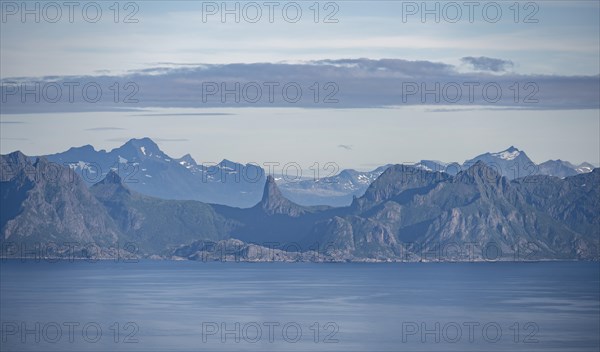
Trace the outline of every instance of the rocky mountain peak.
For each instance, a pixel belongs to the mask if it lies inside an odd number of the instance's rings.
[[[153,140],[147,137],[142,138],[138,139],[133,138],[126,142],[124,145],[117,149],[121,153],[127,157],[137,156],[142,157],[146,157],[154,155],[160,155],[164,154]]]
[[[262,200],[256,205],[264,210],[268,215],[281,214],[295,217],[307,212],[303,207],[296,204],[285,198],[278,187],[273,176],[269,175],[266,180]]]
[[[114,170],[110,170],[104,179],[93,185],[91,188],[92,193],[99,199],[103,200],[117,197],[119,195],[130,195],[131,191],[124,185],[121,177]]]
[[[113,170],[110,170],[103,180],[102,180],[98,183],[103,184],[113,184],[122,185],[122,180],[118,173]]]
[[[385,171],[371,184],[363,196],[359,199],[360,207],[364,208],[370,204],[373,205],[385,200],[395,197],[408,190],[417,189],[425,187],[430,187],[443,180],[449,178],[449,175],[438,172],[434,172],[408,165],[399,164],[390,167]]]
[[[20,151],[16,151],[2,156],[0,156],[0,161],[2,164],[2,170],[6,167],[10,167],[12,168],[19,165],[24,165],[28,163],[28,157]]]
[[[188,164],[196,166],[197,164],[196,162],[190,154],[186,154],[179,159],[180,162],[184,162]]]
[[[276,183],[274,178],[272,175],[268,175],[265,184],[263,195],[261,202],[263,204],[268,204],[274,202],[279,202],[283,198],[284,198]]]

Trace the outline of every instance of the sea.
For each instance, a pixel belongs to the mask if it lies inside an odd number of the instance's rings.
[[[0,261],[0,351],[345,351],[562,351],[600,351],[600,263],[594,262],[360,263],[269,263],[162,261],[142,260],[130,262],[106,260],[101,261],[63,260],[58,261],[6,259]]]

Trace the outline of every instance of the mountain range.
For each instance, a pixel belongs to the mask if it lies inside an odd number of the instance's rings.
[[[195,200],[207,203],[227,205],[244,208],[252,207],[261,199],[266,173],[264,169],[254,164],[242,164],[225,159],[219,162],[205,163],[198,164],[189,153],[180,158],[174,158],[161,151],[157,144],[149,138],[130,140],[121,146],[110,151],[96,150],[90,145],[72,148],[64,152],[44,156],[48,161],[69,167],[79,174],[85,183],[90,186],[100,181],[112,170],[116,170],[130,189],[143,194],[159,198],[177,200]],[[371,171],[343,170],[337,175],[314,179],[304,179],[287,182],[284,177],[276,178],[282,193],[285,197],[301,205],[325,205],[338,207],[350,205],[354,197],[361,197],[372,182],[384,172],[390,165],[383,165]],[[461,164],[456,162],[447,163],[433,160],[423,160],[412,165],[423,170],[443,172],[453,175],[467,169],[478,161],[482,161],[510,180],[538,174],[564,177],[590,172],[595,167],[588,163],[574,165],[566,161],[550,160],[539,165],[531,161],[525,152],[512,147],[500,152],[482,154]]]
[[[148,138],[130,140],[123,145],[108,152],[104,150],[97,151],[90,145],[70,149],[64,152],[45,156],[48,161],[61,165],[69,166],[90,186],[100,181],[112,170],[116,171],[131,189],[143,194],[164,199],[183,200],[197,200],[208,203],[229,204],[241,207],[250,207],[260,200],[265,179],[263,169],[252,164],[244,165],[226,160],[216,163],[205,163],[200,165],[188,154],[180,158],[172,158],[161,151],[156,143]]]
[[[114,168],[90,187],[71,167],[53,164],[45,157],[28,157],[19,152],[1,156],[0,199],[2,208],[0,220],[0,239],[5,257],[5,248],[34,248],[41,243],[88,243],[107,251],[124,243],[133,244],[124,250],[143,257],[198,260],[305,261],[402,261],[445,260],[458,261],[481,260],[599,260],[600,230],[600,169],[563,178],[545,175],[535,175],[510,179],[482,160],[477,160],[469,167],[454,174],[426,169],[422,163],[415,165],[390,165],[368,185],[363,195],[354,196],[350,205],[340,207],[300,205],[286,197],[272,176],[267,176],[260,186],[260,198],[252,207],[242,208],[190,200],[164,199],[139,193]],[[121,151],[107,153],[140,163],[139,168],[163,165],[169,158],[155,150],[131,143],[144,157]],[[163,159],[150,162],[145,157]],[[86,256],[83,248],[78,255]],[[20,254],[11,249],[12,256]]]

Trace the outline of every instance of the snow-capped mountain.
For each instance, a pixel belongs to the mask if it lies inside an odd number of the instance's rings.
[[[560,177],[562,178],[575,175],[579,173],[576,169],[576,166],[567,161],[563,161],[559,159],[560,160],[549,160],[543,163],[539,164],[539,173],[545,175]]]
[[[462,166],[463,169],[467,169],[479,161],[483,161],[485,164],[494,169],[503,176],[507,177],[510,180],[523,177],[533,175],[538,173],[536,165],[524,152],[512,146],[505,150],[500,152],[482,154],[472,159],[465,161]]]
[[[371,183],[385,171],[390,165],[384,165],[374,170],[363,172],[350,169],[342,170],[338,175],[317,179],[304,180],[296,182],[282,183],[279,186],[284,196],[297,203],[303,205],[319,205],[342,206],[351,204],[354,196],[358,197],[362,196]]]
[[[439,172],[443,172],[447,173],[451,175],[455,175],[461,171],[461,165],[455,162],[448,163],[436,160],[421,160],[420,162],[413,165],[417,168],[427,171]]]
[[[47,155],[48,160],[70,168],[80,175],[89,186],[102,180],[111,170],[116,171],[128,187],[140,193],[164,199],[193,200],[245,208],[253,206],[261,200],[262,186],[266,180],[264,171],[261,167],[250,164],[245,165],[225,159],[218,163],[198,163],[189,153],[177,159],[167,155],[150,138],[130,139],[123,145],[110,151],[96,150],[90,145],[72,148],[62,153]],[[282,179],[275,179],[283,195],[296,203],[307,206],[318,205],[343,206],[351,204],[353,197],[361,197],[373,181],[379,177],[391,165],[384,165],[374,170],[365,172],[347,169],[334,176],[317,179],[306,179],[295,182],[286,182]],[[411,166],[426,171],[443,172],[454,175],[467,169],[478,161],[482,161],[502,175],[512,179],[538,174],[564,177],[593,171],[594,166],[586,162],[576,166],[566,161],[551,160],[536,166],[524,152],[512,146],[503,151],[482,154],[461,164],[455,162],[449,163],[433,160],[423,160]]]
[[[116,171],[130,188],[140,193],[165,199],[196,200],[208,203],[225,204],[241,207],[249,207],[255,204],[261,199],[264,176],[262,169],[252,165],[244,165],[225,160],[215,165],[200,165],[188,154],[178,159],[166,155],[150,138],[130,139],[123,145],[108,152],[104,150],[97,151],[90,145],[70,149],[65,152],[46,156],[49,161],[68,166],[80,175],[87,184],[91,185],[103,179],[111,170]]]
[[[539,174],[560,177],[562,178],[579,174],[591,172],[595,168],[592,164],[585,162],[579,165],[575,165],[567,161],[565,161],[558,159],[560,160],[549,160],[545,162],[538,165],[539,169]]]
[[[577,172],[578,173],[587,173],[592,172],[595,167],[595,166],[587,162],[583,162],[575,167],[575,169]]]

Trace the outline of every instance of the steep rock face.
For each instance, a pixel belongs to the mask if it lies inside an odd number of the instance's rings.
[[[560,179],[556,177],[546,176],[536,176],[514,181],[515,185],[523,195],[528,203],[537,209],[548,214],[554,219],[571,228],[575,231],[592,239],[598,239],[600,228],[600,184],[600,169],[596,168],[591,172]]]
[[[449,175],[444,173],[428,171],[420,168],[404,165],[395,165],[390,167],[376,180],[372,183],[363,196],[355,200],[352,205],[353,208],[363,211],[385,200],[389,200],[402,194],[411,194],[411,191],[416,192],[425,192],[433,187],[438,183],[450,179]]]
[[[359,258],[368,258],[385,261],[391,258],[397,259],[402,257],[403,248],[393,231],[386,223],[372,218],[366,218],[355,216],[350,216],[342,217],[336,216],[330,219],[317,223],[312,230],[315,235],[320,237],[321,242],[317,242],[322,252],[338,261],[341,260],[356,260]]]
[[[573,208],[566,204],[562,212],[538,205],[515,181],[515,187],[491,167],[480,161],[452,178],[445,176],[434,178],[432,174],[415,179],[412,170],[408,180],[404,181],[401,177],[407,177],[406,168],[390,169],[390,174],[384,175],[374,183],[364,197],[355,201],[360,206],[353,209],[355,215],[342,216],[315,226],[313,231],[324,233],[323,238],[339,247],[342,254],[354,253],[373,258],[384,254],[395,258],[401,250],[416,251],[407,247],[416,245],[419,251],[429,253],[451,245],[458,247],[463,252],[448,254],[447,260],[466,260],[467,246],[475,246],[475,252],[468,253],[476,259],[485,259],[487,247],[492,246],[503,259],[517,259],[518,252],[525,247],[530,251],[528,259],[553,258],[598,258],[598,234],[597,219],[591,215],[597,207],[594,195],[576,204],[583,209],[574,214],[568,212]],[[559,185],[553,185],[557,199],[574,198],[583,199],[570,189],[561,193]],[[379,249],[373,246],[373,241],[358,241],[359,236],[386,239],[379,242]],[[564,221],[569,217],[582,220],[585,225],[575,225],[575,221]],[[583,176],[592,184],[593,173]],[[530,193],[544,194],[543,190],[534,189]],[[567,179],[564,188],[574,181]],[[394,170],[401,171],[392,177]]]
[[[25,243],[47,243],[52,241],[60,244],[70,241],[80,243],[95,243],[101,245],[114,244],[118,239],[118,230],[104,208],[89,191],[84,183],[67,168],[49,164],[45,158],[39,158],[32,163],[21,152],[16,152],[2,157],[2,169],[11,171],[4,172],[0,184],[0,199],[2,206],[2,217],[0,225],[2,235],[1,240]]]
[[[272,176],[268,176],[265,185],[262,199],[255,207],[263,210],[266,214],[270,215],[279,214],[294,217],[300,216],[306,212],[306,209],[292,202],[284,197],[279,189]]]
[[[473,167],[457,175],[452,182],[444,183],[427,194],[420,207],[424,212],[434,215],[431,219],[425,222],[426,226],[421,226],[420,241],[425,248],[432,248],[437,245],[453,242],[462,243],[474,243],[482,247],[493,243],[506,255],[514,254],[522,245],[529,244],[535,247],[538,258],[547,257],[561,258],[592,257],[595,249],[598,245],[597,241],[587,241],[585,246],[589,251],[576,251],[574,244],[584,238],[570,227],[528,203],[517,187],[512,187],[508,181],[483,163],[476,163]],[[438,205],[437,210],[430,205]]]

